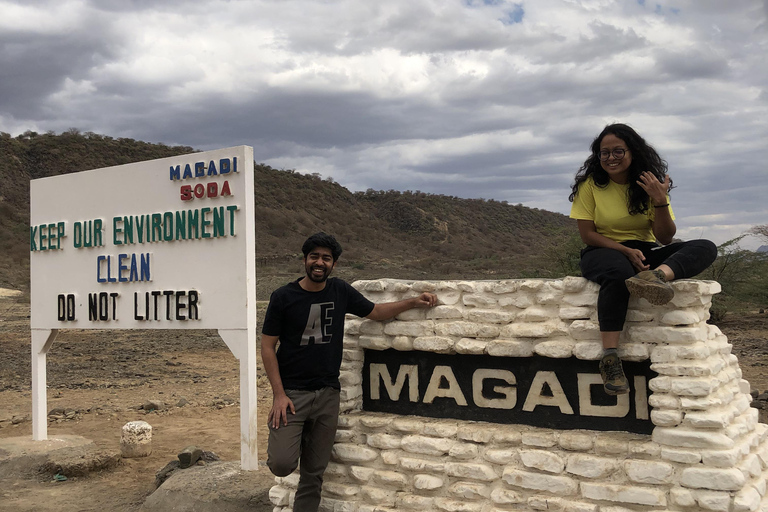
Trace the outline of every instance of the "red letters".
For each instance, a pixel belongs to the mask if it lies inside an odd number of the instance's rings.
[[[232,193],[228,181],[224,181],[220,188],[218,182],[210,182],[206,184],[200,183],[193,186],[191,185],[182,185],[180,188],[180,199],[183,201],[190,201],[196,198],[200,199],[205,198],[210,198],[232,196]]]

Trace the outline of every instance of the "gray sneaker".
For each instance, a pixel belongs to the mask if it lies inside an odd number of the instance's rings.
[[[599,364],[599,367],[604,386],[605,392],[610,395],[619,395],[629,393],[629,387],[627,379],[624,373],[621,361],[616,354],[604,355]]]
[[[645,299],[652,304],[657,305],[663,305],[671,301],[674,296],[674,290],[666,281],[665,274],[659,269],[642,271],[625,281],[627,287],[632,295]]]

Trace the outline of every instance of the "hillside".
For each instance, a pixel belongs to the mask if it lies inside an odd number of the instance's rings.
[[[556,275],[558,271],[553,255],[571,238],[576,228],[568,218],[560,214],[490,200],[458,198],[419,192],[377,191],[353,193],[332,180],[257,164],[255,168],[257,266],[261,274],[268,274],[281,281],[298,272],[300,246],[308,234],[321,230],[335,234],[345,249],[339,273],[347,278],[388,277],[413,278],[501,278]],[[15,138],[0,132],[0,255],[0,286],[27,290],[29,278],[28,222],[29,218],[29,180],[37,178],[193,152],[193,148],[182,146],[173,147],[70,130],[61,134],[28,132]]]

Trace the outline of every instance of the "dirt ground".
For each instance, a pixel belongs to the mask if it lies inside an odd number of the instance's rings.
[[[22,476],[0,482],[0,511],[136,511],[154,489],[155,474],[190,444],[216,453],[224,460],[239,461],[239,369],[237,361],[215,331],[61,331],[48,355],[48,410],[63,408],[68,419],[49,420],[48,435],[71,434],[91,439],[100,448],[118,452],[122,425],[130,421],[144,420],[153,426],[153,452],[148,458],[124,459],[116,468],[58,482],[49,477]],[[31,384],[29,306],[22,298],[0,297],[0,438],[31,436]],[[768,391],[768,315],[755,313],[726,319],[720,326],[733,345],[745,378],[751,383],[753,390]],[[266,458],[266,416],[271,405],[271,393],[259,361],[258,416],[260,462]],[[258,472],[263,488],[263,507],[254,510],[272,510],[266,495],[274,480],[263,465]],[[146,412],[139,407],[149,400],[160,400],[168,407],[164,411]],[[177,406],[182,399],[189,402],[181,407]]]

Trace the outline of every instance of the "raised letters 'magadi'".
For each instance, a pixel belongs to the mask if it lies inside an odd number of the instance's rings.
[[[391,349],[386,351],[366,350],[363,372],[363,409],[378,412],[506,423],[526,424],[550,428],[630,431],[647,434],[653,431],[648,402],[648,381],[657,375],[650,370],[650,361],[638,363],[624,362],[624,369],[632,385],[630,394],[615,396],[605,395],[596,362],[575,359],[554,359],[537,356],[526,358],[511,358],[471,355],[448,355],[417,351],[401,352]]]

